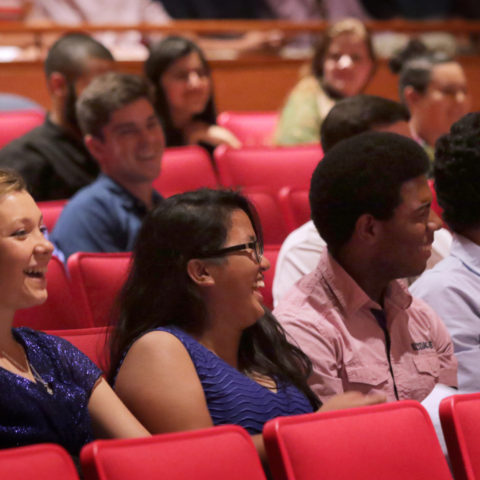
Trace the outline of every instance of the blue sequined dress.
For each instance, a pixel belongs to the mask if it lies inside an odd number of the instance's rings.
[[[34,382],[0,367],[0,448],[5,448],[44,442],[59,443],[73,455],[77,455],[82,446],[92,440],[91,424],[87,406],[92,389],[102,372],[81,352],[65,340],[26,328],[13,329],[13,333],[18,342],[24,346],[29,362],[52,390],[52,394],[39,382]]]
[[[251,434],[261,433],[264,423],[273,418],[285,416],[312,412],[312,406],[305,395],[292,385],[279,385],[277,393],[272,391],[253,380],[228,364],[178,327],[170,326],[168,327],[160,327],[154,330],[169,332],[180,340],[188,352],[195,367],[204,391],[208,408],[214,425],[227,424],[234,424],[242,426]]]

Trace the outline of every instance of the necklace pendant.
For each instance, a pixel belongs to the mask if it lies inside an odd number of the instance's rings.
[[[53,389],[49,386],[51,385],[46,384],[45,386],[44,384],[47,393],[50,395],[53,395]]]

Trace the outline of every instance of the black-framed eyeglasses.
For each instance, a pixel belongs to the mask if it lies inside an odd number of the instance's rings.
[[[264,253],[263,245],[258,242],[257,240],[251,242],[232,246],[223,248],[209,252],[204,253],[197,256],[200,258],[205,258],[222,256],[232,252],[245,250],[250,249],[254,252],[256,263],[260,264],[263,257],[263,251]]]

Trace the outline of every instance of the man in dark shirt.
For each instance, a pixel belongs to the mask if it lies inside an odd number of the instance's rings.
[[[99,172],[98,164],[90,154],[83,143],[75,112],[76,98],[95,76],[112,70],[114,62],[112,55],[105,47],[89,36],[81,33],[73,33],[62,36],[51,48],[45,61],[45,70],[48,89],[51,97],[51,110],[44,123],[6,146],[0,151],[0,166],[14,168],[22,174],[33,197],[38,201],[70,198],[76,191],[92,182],[97,176]]]
[[[86,146],[99,163],[102,173],[92,184],[80,190],[65,207],[53,231],[51,238],[67,257],[76,251],[93,252],[131,251],[144,215],[163,198],[153,189],[152,182],[160,174],[160,165],[165,143],[163,131],[154,110],[145,80],[135,75],[109,73],[95,79],[82,93],[77,103],[78,119],[85,137]]]

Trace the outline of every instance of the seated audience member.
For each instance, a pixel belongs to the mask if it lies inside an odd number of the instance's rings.
[[[111,73],[97,78],[84,90],[77,103],[77,113],[87,147],[98,162],[102,172],[95,182],[79,191],[64,208],[50,238],[67,257],[76,251],[93,252],[131,251],[145,213],[161,200],[161,196],[152,188],[152,182],[159,174],[164,145],[164,135],[150,99],[148,85],[141,77],[134,75]]]
[[[441,320],[430,307],[420,300],[411,297],[402,279],[422,272],[430,255],[434,231],[440,227],[440,220],[430,208],[431,192],[426,178],[429,162],[424,150],[411,139],[389,132],[366,132],[340,142],[328,152],[316,168],[312,177],[310,199],[313,222],[327,245],[315,270],[301,279],[280,301],[274,312],[290,337],[311,359],[314,368],[308,382],[322,401],[345,390],[357,390],[364,393],[383,392],[388,400],[405,399],[423,400],[438,383],[456,387],[456,362],[450,337]]]
[[[113,57],[105,47],[87,35],[79,33],[71,33],[60,38],[49,50],[45,63],[46,80],[51,99],[51,110],[44,124],[15,140],[0,150],[0,166],[14,168],[22,174],[34,199],[40,201],[70,198],[76,191],[92,182],[97,176],[99,172],[98,164],[90,154],[83,143],[75,112],[75,102],[77,97],[94,77],[113,68]]]
[[[359,20],[351,19],[344,19],[332,25],[327,31],[316,49],[311,66],[311,74],[303,78],[294,88],[287,99],[280,116],[275,135],[275,143],[279,145],[287,145],[320,142],[320,126],[335,102],[342,98],[351,96],[361,93],[372,76],[375,68],[375,57],[370,36],[364,25]]]
[[[0,271],[1,304],[0,327],[0,406],[3,415],[0,424],[0,449],[45,442],[60,444],[73,455],[78,455],[82,446],[94,439],[93,435],[103,437],[122,437],[143,436],[149,434],[125,407],[102,377],[102,372],[83,354],[65,340],[26,328],[12,328],[15,311],[41,304],[46,300],[47,294],[45,274],[54,247],[43,236],[42,215],[31,196],[27,193],[23,179],[14,171],[0,170],[0,254],[2,259]]]
[[[84,24],[98,25],[105,24],[115,24],[119,26],[131,26],[143,23],[161,25],[169,23],[172,19],[164,7],[162,1],[138,0],[35,0],[25,22],[35,26],[42,26],[54,24],[80,26]],[[204,37],[196,36],[196,40],[201,44],[202,48],[210,50],[228,50],[239,52],[244,52],[277,46],[282,39],[277,31],[250,31],[237,37]],[[111,49],[117,58],[130,59],[145,59],[147,52],[147,47],[153,38],[159,38],[158,34],[149,32],[148,35],[143,35],[137,29],[124,32],[107,31],[95,34],[97,38]],[[231,2],[222,2],[227,4]]]
[[[262,428],[265,422],[277,416],[311,412],[321,405],[308,386],[306,380],[311,369],[310,361],[300,350],[288,342],[282,329],[272,315],[265,315],[260,289],[263,285],[263,272],[270,266],[263,254],[262,239],[259,225],[250,203],[237,192],[205,189],[168,198],[147,216],[139,233],[134,252],[132,269],[120,297],[119,316],[112,338],[110,379],[114,381],[116,391],[146,428],[156,433],[202,428],[223,424],[237,424],[247,429],[262,454]],[[382,402],[384,395],[366,397],[356,392],[350,392],[323,404],[322,410]]]
[[[213,93],[213,87],[210,68],[200,48],[192,41],[183,37],[171,36],[154,45],[145,64],[145,72],[154,89],[156,111],[164,123],[164,127],[167,147],[189,145],[199,143],[211,150],[216,146],[223,143],[235,147],[240,147],[240,142],[231,132],[224,128],[216,125],[216,112]]]
[[[405,48],[390,60],[390,67],[393,72],[399,74],[399,94],[401,99],[409,109],[411,116],[410,123],[411,135],[426,151],[433,163],[435,141],[441,136],[449,132],[451,125],[467,113],[470,107],[470,98],[468,94],[467,80],[462,67],[458,62],[441,52],[435,52],[428,50],[424,44],[417,40],[412,40]]]
[[[443,136],[437,141],[435,154],[434,173],[437,195],[443,210],[444,219],[453,233],[453,242],[450,256],[422,275],[411,287],[412,294],[426,301],[443,320],[452,338],[459,368],[458,372],[459,388],[471,392],[480,390],[480,244],[480,192],[478,188],[478,180],[480,173],[480,113],[472,113],[465,116],[453,125],[449,134]]]
[[[144,23],[164,24],[172,20],[161,3],[147,0],[35,0],[25,21],[31,25],[48,25],[55,24],[75,26],[86,24],[94,25],[103,24],[132,25]],[[95,33],[95,37],[112,51],[117,59],[132,58],[145,58],[147,50],[145,44],[148,40],[145,35],[136,30],[121,32],[108,31]]]
[[[321,139],[323,151],[327,152],[339,141],[369,130],[386,131],[408,135],[408,122],[410,117],[407,108],[399,103],[385,98],[368,95],[359,95],[338,101],[324,120],[321,129]],[[321,252],[325,246],[325,242],[319,235],[312,220],[290,233],[282,245],[277,260],[273,285],[273,295],[275,305],[297,280],[314,269],[320,258]],[[451,241],[451,235],[445,228],[436,231],[432,250],[432,254],[427,263],[427,268],[431,268],[436,263],[448,255]]]

